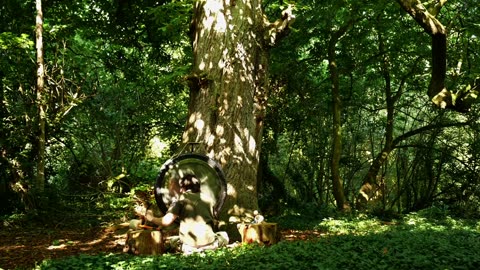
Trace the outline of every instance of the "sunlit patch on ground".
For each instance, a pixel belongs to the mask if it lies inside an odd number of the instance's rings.
[[[118,253],[122,252],[124,240],[124,235],[115,234],[115,232],[96,228],[85,230],[50,230],[46,232],[43,230],[38,230],[32,231],[19,228],[20,229],[6,230],[0,231],[0,269],[31,268],[45,259],[59,258],[74,255],[81,253],[88,254],[97,254],[103,252],[114,253]]]
[[[49,230],[48,233],[42,230],[30,231],[22,229],[7,230],[0,232],[0,269],[13,269],[17,267],[31,268],[45,259],[52,259],[76,255],[80,253],[86,254],[113,253],[121,253],[125,243],[126,231],[122,226],[121,228],[94,228],[86,230]],[[281,232],[283,241],[306,240],[314,240],[326,234],[318,230],[285,230]]]
[[[285,230],[283,231],[282,232],[282,240],[290,241],[301,240],[314,240],[326,235],[326,233],[318,230]]]

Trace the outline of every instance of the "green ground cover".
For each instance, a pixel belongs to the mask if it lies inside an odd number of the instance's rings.
[[[480,220],[455,219],[434,208],[406,215],[386,222],[371,216],[353,214],[331,217],[307,218],[297,212],[271,220],[277,221],[284,229],[288,228],[300,230],[322,232],[316,237],[309,237],[308,240],[284,241],[269,247],[247,245],[187,256],[175,254],[168,254],[161,256],[135,256],[123,254],[101,254],[93,256],[80,255],[57,260],[47,260],[38,265],[36,269],[193,269],[353,269],[357,270],[388,269],[480,269]]]

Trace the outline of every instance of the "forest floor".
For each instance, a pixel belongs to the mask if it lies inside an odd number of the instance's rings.
[[[4,229],[0,230],[0,269],[31,269],[46,259],[56,259],[81,254],[87,254],[92,255],[104,253],[122,253],[125,241],[127,228],[122,226],[114,226],[106,228],[74,229],[56,229],[24,228]],[[305,240],[317,237],[321,232],[315,231],[284,230],[282,233],[282,240]]]

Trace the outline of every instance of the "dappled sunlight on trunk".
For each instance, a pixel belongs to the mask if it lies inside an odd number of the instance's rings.
[[[228,196],[225,207],[223,220],[227,220],[229,215],[243,216],[258,208],[257,197],[257,176],[268,85],[268,49],[273,46],[292,21],[291,12],[282,14],[282,18],[273,23],[269,22],[263,13],[261,1],[249,0],[225,1],[213,0],[195,1],[191,31],[194,59],[192,71],[188,78],[190,87],[189,117],[183,136],[183,143],[200,142],[199,152],[207,155],[220,163],[225,173],[228,184]]]

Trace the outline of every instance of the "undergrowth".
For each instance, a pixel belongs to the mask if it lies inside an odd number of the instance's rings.
[[[268,219],[279,223],[282,228],[323,231],[319,237],[306,241],[283,241],[269,247],[253,245],[247,245],[187,256],[176,254],[166,254],[162,256],[135,256],[123,254],[101,254],[94,256],[80,255],[59,260],[46,260],[34,268],[39,270],[50,269],[230,269],[359,269],[480,269],[480,220],[463,220],[451,218],[447,213],[439,213],[434,208],[415,213],[411,213],[390,221],[384,221],[374,217],[362,214],[322,215],[305,216],[300,213],[290,212],[283,216]]]

